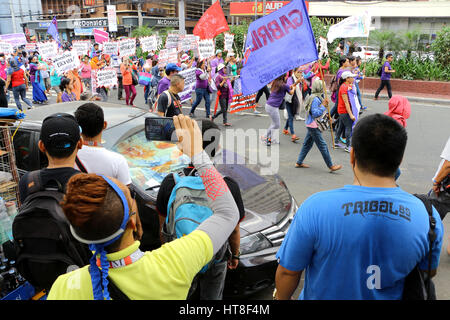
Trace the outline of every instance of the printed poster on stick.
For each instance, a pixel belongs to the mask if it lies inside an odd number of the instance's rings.
[[[87,40],[76,40],[72,41],[72,49],[76,51],[78,56],[80,56],[87,55],[90,49],[91,41]]]
[[[205,40],[200,40],[198,43],[199,58],[202,60],[205,59],[209,58],[215,55],[215,47],[214,40],[212,39],[207,39]]]
[[[38,43],[38,50],[40,54],[44,60],[55,57],[58,53],[58,46],[56,42],[54,41],[50,41],[48,42]]]
[[[180,35],[175,33],[171,34],[170,33],[167,35],[165,47],[167,49],[178,48],[178,43],[180,39]]]
[[[184,70],[179,73],[179,74],[183,76],[185,80],[185,84],[184,89],[181,93],[178,94],[180,98],[182,103],[192,98],[192,93],[195,89],[196,85],[196,71],[195,67],[190,69]]]
[[[193,35],[187,35],[182,38],[181,39],[178,44],[178,51],[183,51],[196,50],[198,46],[197,40],[198,42],[199,38],[200,37]]]
[[[113,41],[109,42],[104,42],[102,45],[102,52],[103,54],[114,55],[118,55],[119,47],[119,43],[116,41]]]
[[[150,37],[145,37],[139,38],[139,41],[143,52],[147,52],[156,51],[158,48],[158,42],[156,36],[148,36]]]
[[[64,72],[78,68],[80,64],[80,60],[79,59],[76,51],[67,51],[54,57],[52,57],[53,64],[55,68],[58,75],[62,75]]]
[[[131,38],[127,39],[124,39],[119,41],[119,53],[121,58],[125,56],[131,56],[135,55],[136,51],[136,38]]]
[[[224,39],[224,51],[233,52],[233,46],[234,38],[234,34],[226,33],[225,32]]]
[[[7,42],[1,41],[0,42],[0,53],[7,54],[12,54],[13,52],[13,48],[12,44]]]
[[[158,65],[161,66],[165,66],[169,63],[178,63],[177,50],[176,48],[171,48],[173,49],[164,49],[160,50],[158,58]]]
[[[114,68],[108,67],[110,68],[107,68],[95,70],[96,86],[99,87],[112,87],[118,85],[117,74],[116,69]]]

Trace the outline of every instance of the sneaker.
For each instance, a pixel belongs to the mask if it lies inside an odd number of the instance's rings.
[[[367,110],[367,107],[363,106],[360,108],[363,110]]]
[[[335,142],[334,145],[335,148],[344,148],[346,147],[339,142]]]
[[[255,115],[261,114],[261,112],[260,112],[255,109],[254,112]]]
[[[298,115],[295,117],[295,120],[300,121],[304,121],[306,120]]]
[[[191,118],[195,118],[195,115],[192,113],[190,113],[189,116]]]
[[[344,150],[349,153],[350,153],[350,147],[345,147]]]
[[[346,144],[346,139],[345,139],[341,137],[340,136],[340,141],[344,144]]]

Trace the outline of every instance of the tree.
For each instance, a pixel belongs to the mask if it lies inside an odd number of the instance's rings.
[[[416,30],[406,31],[402,36],[402,47],[407,51],[406,56],[407,60],[411,58],[411,52],[416,50],[417,52],[420,39],[420,35],[421,35],[420,31],[418,29],[414,29]]]
[[[436,39],[434,41],[431,46],[431,50],[433,51],[435,58],[444,68],[450,66],[450,27],[444,27],[441,31],[437,33]]]
[[[380,63],[383,60],[384,54],[386,50],[391,49],[395,46],[396,36],[396,35],[393,31],[381,30],[374,30],[370,33],[369,37],[369,41],[379,47],[379,59]]]

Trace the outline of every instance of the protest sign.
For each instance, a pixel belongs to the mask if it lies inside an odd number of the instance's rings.
[[[32,52],[36,50],[37,46],[36,48],[36,43],[27,43],[25,46],[25,50],[28,52]]]
[[[327,34],[329,44],[338,38],[345,38],[358,37],[365,38],[369,36],[369,31],[371,23],[371,17],[367,10],[363,13],[358,15],[354,15],[347,18],[338,23],[331,26]]]
[[[116,32],[118,31],[117,20],[116,9],[116,5],[107,5],[107,10],[108,24],[108,28],[109,32]]]
[[[111,41],[113,42],[104,42],[102,45],[102,52],[103,54],[114,55],[118,55],[119,45],[120,44],[116,41]]]
[[[39,53],[44,60],[55,57],[57,54],[58,56],[58,44],[54,41],[50,41],[48,42],[44,42],[38,43],[38,49]]]
[[[319,40],[319,49],[320,47],[319,54],[319,59],[320,61],[323,57],[328,56],[327,39],[323,37],[320,37]]]
[[[207,39],[205,40],[200,40],[198,43],[199,58],[202,60],[205,59],[209,58],[215,55],[215,47],[214,40],[212,39]]]
[[[17,47],[28,44],[27,43],[27,40],[25,34],[23,33],[15,33],[13,34],[6,34],[0,35],[0,40],[11,44],[13,47]]]
[[[107,42],[109,39],[109,33],[105,31],[98,29],[94,29],[94,38],[96,43],[102,44],[103,42]]]
[[[169,63],[178,63],[177,50],[176,48],[171,48],[173,49],[161,49],[159,53],[158,60],[158,65],[160,66],[164,66],[168,64]]]
[[[90,49],[91,44],[90,40],[76,40],[72,41],[72,49],[76,51],[78,56],[82,56],[87,55]]]
[[[148,52],[155,51],[158,49],[158,45],[156,36],[148,36],[150,37],[145,37],[139,38],[139,41],[143,52]]]
[[[96,70],[95,74],[96,82],[96,86],[99,87],[112,87],[118,85],[117,74],[116,68],[108,67],[107,68],[101,69]]]
[[[11,43],[6,42],[2,41],[0,41],[0,53],[8,54],[12,54],[14,51],[13,52],[13,47]]]
[[[184,90],[180,93],[178,94],[182,103],[192,98],[192,93],[195,89],[196,85],[196,71],[195,67],[190,69],[184,70],[178,73],[184,77],[185,81]]]
[[[123,39],[119,41],[119,53],[120,57],[128,56],[132,56],[135,55],[136,51],[136,39],[134,38],[126,38],[128,39]]]
[[[172,33],[171,35],[170,33],[167,35],[165,47],[167,49],[178,48],[178,43],[180,39],[180,35],[178,34]]]
[[[78,68],[80,64],[80,61],[77,55],[77,51],[67,51],[63,53],[52,57],[53,64],[58,75],[62,75],[65,72],[74,69]]]
[[[199,40],[199,37],[194,35],[187,35],[183,37],[182,37],[178,44],[178,51],[183,51],[196,50],[198,45],[197,41]]]
[[[234,38],[234,34],[225,33],[224,38],[224,51],[233,52],[233,46]]]
[[[242,91],[243,95],[249,95],[254,93],[278,77],[297,67],[318,59],[318,55],[314,36],[306,7],[303,0],[291,2],[280,9],[251,23],[248,30],[245,46],[243,62],[244,66],[240,73],[242,81]]]

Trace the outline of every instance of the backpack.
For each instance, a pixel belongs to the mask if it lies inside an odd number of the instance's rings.
[[[432,281],[429,275],[431,271],[432,255],[432,245],[436,238],[435,228],[436,222],[432,214],[432,206],[430,201],[425,196],[417,194],[413,194],[423,202],[427,210],[429,217],[429,222],[430,228],[428,234],[429,245],[428,262],[428,274],[422,272],[417,264],[405,279],[403,291],[402,300],[436,300],[434,285],[432,289]]]
[[[70,225],[60,205],[64,195],[62,185],[57,180],[58,188],[42,187],[39,169],[29,173],[27,184],[29,190],[29,194],[13,221],[12,229],[16,254],[16,266],[20,274],[31,284],[37,288],[49,290],[59,275],[63,274],[89,264],[89,259],[92,255],[87,246],[75,240],[70,231]]]
[[[172,97],[170,93],[169,93],[168,90],[164,91],[161,94],[165,93],[166,94],[168,98],[168,102],[167,107],[165,112],[165,116],[166,116],[168,109],[172,102]],[[160,95],[158,95],[155,100],[153,107],[153,110],[156,111],[158,110],[158,102]],[[156,96],[156,91],[155,94]]]
[[[380,66],[377,71],[377,75],[381,77],[382,73],[383,66]]]
[[[199,225],[213,214],[212,210],[209,206],[208,197],[205,191],[205,187],[201,178],[196,176],[187,176],[181,177],[175,172],[173,176],[176,184],[171,193],[168,204],[167,215],[162,231],[166,241],[169,242],[189,234],[196,229]],[[201,269],[199,273],[205,273],[211,264],[222,261],[229,247],[227,242],[217,253],[211,261]]]

